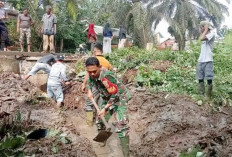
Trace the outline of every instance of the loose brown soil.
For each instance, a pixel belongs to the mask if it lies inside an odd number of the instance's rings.
[[[29,82],[22,79],[21,78],[19,75],[11,73],[1,73],[0,76],[0,106],[1,112],[5,112],[9,113],[15,110],[14,109],[21,101],[21,103],[26,101],[30,99],[35,94],[37,89],[30,83]]]
[[[136,69],[131,69],[127,71],[122,75],[122,80],[123,84],[128,84],[136,81],[135,80],[135,79],[138,73],[138,70]]]
[[[209,113],[209,110],[205,110],[205,108],[197,106],[188,96],[183,96],[163,93],[155,94],[140,92],[136,92],[136,90],[131,90],[132,99],[129,103],[128,107],[130,114],[130,127],[131,131],[130,136],[131,141],[130,146],[131,150],[135,156],[168,157],[174,157],[179,156],[180,152],[185,151],[198,145],[201,147],[203,152],[207,154],[206,156],[214,156],[227,157],[232,156],[232,116],[231,118],[232,108],[226,108],[228,115],[220,113],[214,114]]]
[[[200,107],[187,96],[164,93],[159,93],[153,94],[146,91],[137,90],[133,87],[129,88],[132,98],[129,102],[128,106],[128,110],[130,117],[130,147],[131,153],[136,157],[174,157],[179,156],[181,151],[186,151],[198,145],[204,153],[208,156],[228,157],[232,156],[232,108],[222,108],[223,112],[217,113],[210,113],[210,108],[206,106]],[[7,114],[11,114],[21,111],[23,121],[26,121],[24,127],[33,129],[40,128],[45,128],[50,130],[54,129],[66,134],[66,137],[72,141],[70,144],[63,144],[58,137],[45,138],[37,141],[27,141],[24,148],[25,152],[29,155],[44,156],[65,156],[69,157],[82,156],[96,156],[95,151],[100,156],[120,156],[117,151],[112,151],[113,149],[120,150],[120,146],[117,137],[109,138],[107,149],[101,149],[94,144],[92,140],[94,132],[95,134],[97,129],[86,126],[85,121],[85,115],[83,109],[85,94],[81,92],[81,83],[78,82],[66,91],[64,108],[58,109],[53,101],[48,100],[44,101],[36,101],[35,106],[30,100],[35,97],[38,90],[33,85],[22,79],[17,75],[10,73],[0,74],[0,103],[2,118]],[[59,147],[59,151],[55,154],[52,150],[54,144]],[[129,73],[135,74],[135,70]],[[88,134],[84,132],[92,132]],[[96,149],[100,150],[98,153]]]
[[[44,128],[50,130],[56,130],[61,133],[65,134],[65,137],[70,140],[70,143],[64,144],[60,139],[59,135],[52,137],[48,137],[35,141],[31,141],[27,140],[22,150],[28,155],[34,155],[40,157],[54,156],[61,157],[59,156],[68,157],[92,157],[96,156],[91,144],[90,140],[80,135],[80,133],[73,123],[67,119],[66,113],[62,109],[56,108],[56,104],[52,101],[48,99],[43,98],[43,102],[37,95],[37,92],[41,92],[39,90],[27,81],[21,79],[20,76],[12,73],[2,73],[0,76],[0,120],[1,132],[3,127],[4,127],[12,124],[16,117],[17,113],[21,113],[21,120],[24,131],[31,131],[40,128]],[[54,152],[54,147],[57,147],[57,151]],[[0,141],[4,135],[5,134],[1,134]]]
[[[83,108],[84,103],[86,95],[86,93],[84,92],[82,92],[81,87],[81,82],[72,82],[73,85],[65,91],[65,98],[64,100],[65,108],[70,109],[75,109],[79,107],[79,108]]]
[[[168,61],[151,61],[149,64],[152,69],[156,70],[160,70],[161,72],[165,72],[168,68],[172,66],[172,62]]]

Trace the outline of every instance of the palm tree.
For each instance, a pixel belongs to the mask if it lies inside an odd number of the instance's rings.
[[[151,0],[147,7],[148,11],[149,9],[150,17],[155,18],[159,21],[160,20],[164,18],[165,19],[166,19],[174,31],[174,35],[179,44],[179,50],[183,50],[185,46],[185,35],[187,30],[195,28],[198,24],[200,19],[201,20],[205,20],[207,19],[212,21],[216,26],[220,24],[223,19],[223,13],[228,13],[228,9],[226,6],[215,0]]]
[[[146,43],[148,42],[152,42],[153,38],[152,32],[151,29],[152,23],[149,19],[149,13],[144,7],[142,2],[137,1],[135,2],[134,2],[130,11],[128,12],[126,20],[127,24],[127,27],[129,34],[133,36],[135,44],[141,47],[145,47]]]

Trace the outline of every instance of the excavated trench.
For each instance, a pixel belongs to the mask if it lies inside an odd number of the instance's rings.
[[[210,107],[204,106],[200,107],[187,96],[164,93],[157,93],[153,94],[147,91],[142,92],[132,86],[128,86],[132,97],[128,105],[128,110],[130,117],[130,150],[132,155],[136,157],[173,157],[180,156],[181,152],[190,152],[193,147],[199,147],[198,151],[207,156],[224,157],[228,157],[232,156],[232,108],[222,108],[222,112],[211,113]],[[66,91],[65,102],[65,106],[58,110],[53,102],[43,97],[38,89],[28,82],[20,79],[19,75],[11,73],[2,73],[0,76],[0,94],[1,120],[4,119],[4,112],[14,116],[20,110],[23,127],[25,132],[31,132],[37,129],[46,129],[47,133],[45,137],[38,140],[27,140],[23,148],[26,155],[47,156],[64,156],[71,157],[82,156],[86,157],[90,156],[109,157],[122,157],[121,147],[116,134],[114,133],[107,142],[106,147],[100,147],[100,145],[92,140],[96,136],[97,131],[95,126],[89,127],[85,121],[85,113],[83,110],[83,106],[85,98],[85,94],[80,91],[80,83],[76,82],[76,84]],[[114,117],[109,121],[114,122]]]

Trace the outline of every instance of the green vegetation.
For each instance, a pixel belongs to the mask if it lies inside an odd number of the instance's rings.
[[[32,46],[33,51],[41,50],[41,45],[42,37],[40,33],[41,21],[42,16],[45,12],[45,6],[50,4],[53,8],[53,13],[56,14],[58,21],[57,25],[58,29],[55,40],[56,50],[61,51],[65,50],[65,52],[74,52],[74,49],[80,45],[78,44],[86,43],[86,29],[89,23],[94,23],[97,25],[103,26],[106,22],[110,23],[112,27],[117,28],[121,25],[126,28],[127,32],[133,39],[135,45],[141,47],[145,47],[148,42],[152,42],[155,43],[157,39],[151,30],[155,29],[162,19],[164,19],[168,22],[170,26],[168,30],[176,39],[179,44],[181,50],[183,50],[185,46],[185,38],[197,39],[199,35],[198,26],[199,22],[203,20],[210,19],[216,28],[220,28],[222,22],[224,18],[223,14],[228,14],[228,10],[227,6],[218,1],[203,0],[183,1],[176,0],[170,1],[155,1],[141,0],[135,0],[131,1],[125,0],[113,0],[109,1],[103,0],[68,0],[64,1],[47,0],[43,0],[41,5],[43,8],[38,6],[38,0],[31,1],[31,0],[16,0],[14,1],[10,1],[15,8],[22,11],[22,8],[28,8],[30,14],[35,21],[35,25],[33,29],[32,38],[33,43]],[[9,22],[8,27],[12,27],[14,31],[10,31],[10,39],[14,42],[19,36],[13,28],[16,27],[15,21]],[[189,34],[185,34],[188,30]]]
[[[186,94],[192,96],[196,101],[200,100],[205,102],[204,98],[198,95],[197,90],[197,85],[198,83],[195,76],[196,74],[196,68],[197,62],[200,52],[200,42],[196,45],[191,45],[190,50],[177,52],[171,51],[170,50],[162,51],[154,50],[150,52],[137,48],[133,48],[118,50],[113,53],[108,57],[113,66],[117,68],[117,72],[123,74],[129,69],[138,69],[139,72],[136,78],[137,84],[139,86],[145,86],[149,88],[154,92],[167,92],[181,94]],[[232,106],[232,80],[230,79],[232,75],[230,72],[232,68],[229,63],[232,63],[232,50],[230,45],[224,44],[216,44],[214,50],[214,71],[215,75],[213,83],[214,87],[213,91],[213,95],[211,100],[215,107],[216,110],[218,106],[227,105]],[[153,61],[169,61],[173,64],[164,72],[157,71],[150,63]]]
[[[201,151],[199,147],[197,147],[192,149],[188,152],[183,152],[178,156],[181,157],[203,157],[203,153],[201,153]],[[198,152],[202,154],[202,155],[197,156],[197,154]]]

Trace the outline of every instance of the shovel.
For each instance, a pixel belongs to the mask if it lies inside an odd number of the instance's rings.
[[[112,134],[111,129],[104,116],[101,116],[102,121],[105,126],[106,126],[106,130],[100,130],[100,132],[98,134],[93,140],[97,142],[105,142]],[[92,98],[91,100],[93,103],[97,111],[97,113],[100,113],[100,110],[94,99]]]

